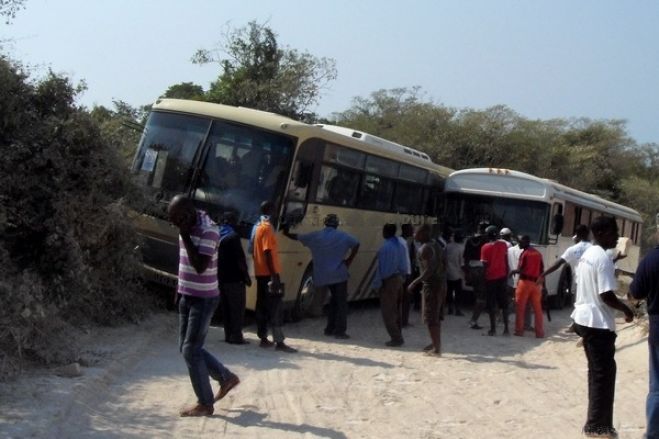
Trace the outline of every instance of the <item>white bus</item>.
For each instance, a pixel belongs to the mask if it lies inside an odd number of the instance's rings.
[[[278,214],[273,224],[278,231],[281,223],[278,219],[284,217],[297,234],[321,228],[324,216],[329,213],[337,214],[341,222],[340,228],[357,237],[361,244],[359,253],[350,268],[349,300],[370,297],[370,281],[374,272],[376,251],[382,243],[381,230],[384,223],[436,223],[443,182],[452,170],[434,164],[425,153],[364,133],[341,127],[305,124],[279,115],[255,110],[194,101],[162,99],[153,106],[134,160],[133,168],[148,200],[147,205],[136,216],[136,222],[143,239],[143,262],[149,277],[162,283],[175,284],[177,272],[177,230],[167,222],[166,207],[173,194],[188,193],[197,205],[218,220],[223,212],[234,211],[240,220],[239,232],[246,242],[253,224],[258,220],[261,201],[274,201]],[[283,272],[281,276],[286,286],[285,302],[297,317],[303,314],[313,295],[310,252],[298,242],[290,240],[279,234],[278,238]],[[248,293],[247,307],[254,310],[256,295],[254,286]]]
[[[631,276],[635,271],[639,258],[642,218],[637,211],[594,195],[579,191],[550,180],[507,169],[477,168],[453,172],[446,181],[445,188],[446,199],[445,212],[446,220],[451,227],[458,227],[469,234],[475,232],[479,221],[485,220],[497,226],[510,228],[515,235],[529,235],[534,246],[542,252],[546,268],[554,263],[573,242],[574,229],[580,224],[589,225],[594,218],[601,215],[614,217],[617,221],[620,235],[617,250],[628,256],[616,263],[619,272]],[[554,305],[560,308],[571,301],[572,273],[566,263],[562,270],[552,273],[546,280],[546,287]]]

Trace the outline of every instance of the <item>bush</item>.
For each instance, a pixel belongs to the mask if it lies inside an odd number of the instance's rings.
[[[112,324],[138,318],[145,312],[147,301],[143,296],[139,279],[139,255],[134,252],[137,238],[128,220],[124,199],[129,194],[134,193],[123,160],[104,138],[88,113],[74,104],[78,90],[67,78],[51,73],[39,81],[32,81],[19,64],[0,56],[0,147],[2,151],[0,162],[0,315],[0,368],[20,364],[20,359],[34,359],[47,363],[72,361],[76,354],[71,335],[75,328],[88,323]]]

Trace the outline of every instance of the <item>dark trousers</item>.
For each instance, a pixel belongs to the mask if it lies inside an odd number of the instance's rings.
[[[646,402],[646,417],[647,421],[646,434],[646,439],[659,439],[659,342],[652,340],[652,333],[648,342],[649,353],[649,391]],[[650,316],[651,319],[655,316]]]
[[[487,307],[490,317],[491,331],[495,331],[496,321],[496,315],[497,307],[502,310],[505,329],[508,330],[509,298],[507,284],[507,280],[505,277],[500,279],[490,280],[485,280],[486,298]]]
[[[225,335],[225,341],[234,342],[240,342],[244,340],[242,331],[246,301],[246,290],[244,282],[233,282],[231,283],[225,283],[220,285],[222,314],[223,316],[223,324]]]
[[[588,361],[588,403],[587,420],[584,427],[584,431],[596,432],[613,428],[613,412],[616,372],[616,363],[614,358],[616,333],[605,329],[592,328],[575,324],[575,332],[582,337],[584,350]]]
[[[403,341],[401,327],[399,306],[402,289],[402,285],[403,281],[401,276],[395,275],[384,280],[380,289],[380,302],[384,323],[387,331],[392,341],[398,342]]]
[[[454,310],[457,312],[459,310],[458,305],[460,303],[462,294],[462,282],[461,278],[456,280],[447,280],[447,289],[446,304],[448,307],[450,313]]]
[[[191,383],[199,404],[209,406],[213,405],[214,400],[209,376],[218,381],[222,384],[234,375],[228,369],[211,354],[204,349],[204,345],[211,319],[219,303],[219,297],[205,298],[182,295],[179,302],[179,348],[185,360],[188,370]]]
[[[407,288],[411,282],[411,276],[406,276],[404,281],[402,285],[402,289],[400,301],[401,323],[402,326],[405,327],[409,325],[409,318],[410,308],[413,300],[413,296],[407,290]]]
[[[325,334],[334,334],[336,335],[345,334],[347,327],[348,304],[347,299],[347,281],[324,286],[330,291],[329,311],[328,309],[327,325],[325,329]]]
[[[279,343],[284,341],[284,336],[282,328],[283,323],[282,306],[282,296],[269,294],[268,289],[268,283],[272,278],[269,276],[256,276],[257,286],[257,296],[255,310],[255,315],[257,326],[257,334],[260,339],[266,339],[268,335],[268,327],[271,326],[273,337],[274,342]]]

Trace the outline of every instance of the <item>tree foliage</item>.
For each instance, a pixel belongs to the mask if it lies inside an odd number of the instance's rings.
[[[336,78],[337,74],[334,60],[327,58],[319,58],[308,53],[280,46],[277,40],[277,36],[268,26],[252,21],[245,27],[231,30],[225,36],[223,41],[211,50],[199,49],[193,57],[193,62],[198,64],[217,63],[220,67],[220,73],[206,94],[207,101],[237,106],[243,106],[277,113],[300,119],[317,103],[321,93],[328,83]]]
[[[26,0],[0,0],[0,16],[4,17],[8,25],[15,17],[17,12],[25,7]]]
[[[421,150],[429,154],[435,162],[456,169],[479,167],[498,167],[518,170],[558,181],[571,187],[590,192],[635,208],[646,217],[646,230],[650,231],[659,203],[659,149],[656,144],[638,145],[627,133],[625,123],[619,120],[564,119],[542,120],[530,120],[501,105],[482,110],[449,108],[426,99],[419,88],[398,88],[377,91],[366,97],[356,97],[348,110],[333,115],[332,123],[365,131]]]
[[[202,86],[191,82],[183,82],[178,84],[173,85],[168,88],[162,97],[167,98],[182,99],[193,100],[197,100],[202,101],[206,99],[205,92]]]
[[[21,66],[5,58],[0,58],[0,145],[3,153],[0,162],[0,268],[0,357],[11,358],[16,356],[49,362],[75,359],[75,343],[69,338],[71,326],[87,322],[113,323],[138,316],[144,309],[139,291],[139,258],[134,253],[136,237],[127,219],[122,197],[131,192],[131,184],[117,150],[103,138],[93,116],[74,104],[78,89],[65,77],[50,73],[41,80],[32,81]]]

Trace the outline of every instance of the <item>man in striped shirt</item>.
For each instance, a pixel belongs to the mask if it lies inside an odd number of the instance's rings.
[[[219,230],[205,212],[196,209],[191,199],[178,194],[171,201],[168,208],[169,220],[179,228],[179,258],[178,291],[180,295],[179,308],[179,337],[180,349],[187,365],[192,386],[197,398],[197,405],[179,411],[181,416],[211,416],[214,411],[213,403],[224,397],[232,388],[239,384],[240,380],[210,353],[204,349],[204,343],[212,317],[219,303],[219,295],[217,275],[217,251],[219,239]],[[209,376],[221,383],[219,391],[213,396]]]

